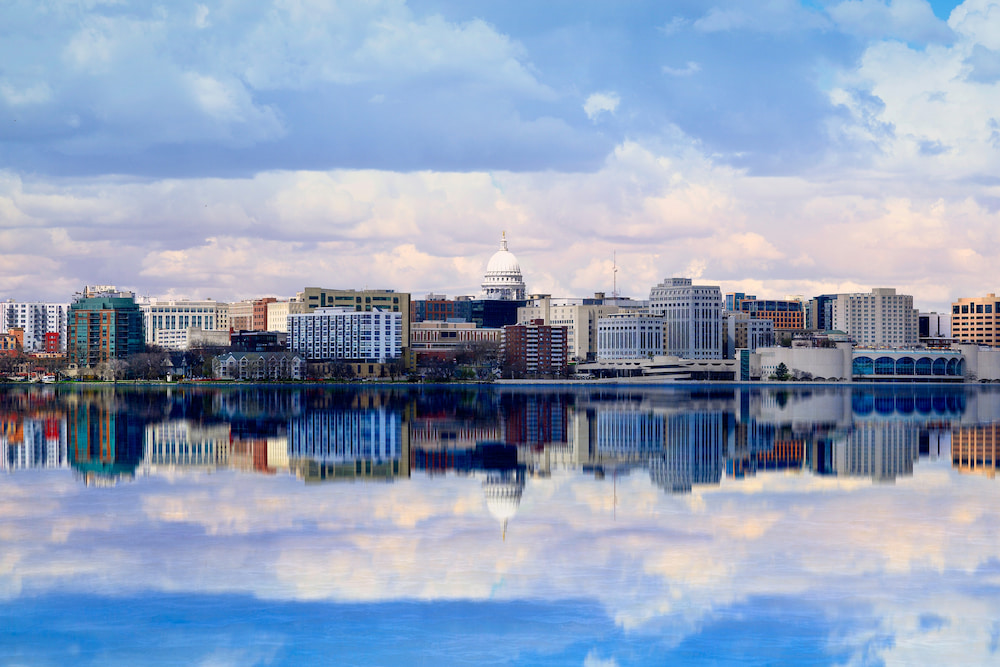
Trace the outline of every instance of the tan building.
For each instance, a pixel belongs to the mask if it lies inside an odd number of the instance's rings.
[[[373,307],[378,308],[384,312],[400,312],[402,316],[402,333],[404,345],[408,345],[410,338],[410,294],[386,290],[351,290],[311,287],[307,287],[298,293],[296,299],[305,305],[305,313],[311,312],[318,308],[329,307],[350,307],[358,311],[371,311]]]
[[[413,323],[411,329],[410,348],[418,357],[429,356],[445,357],[452,354],[469,344],[485,343],[499,346],[503,330],[495,328],[477,328],[474,322],[425,321]]]
[[[293,314],[298,314],[307,312],[306,305],[302,302],[295,299],[287,301],[280,301],[272,302],[267,304],[267,331],[288,332],[288,315]]]
[[[951,335],[957,343],[971,343],[990,346],[1000,346],[1000,301],[995,294],[991,293],[983,297],[969,298],[960,298],[952,304]]]
[[[229,304],[229,326],[234,331],[253,331],[254,307],[254,300],[245,300]]]

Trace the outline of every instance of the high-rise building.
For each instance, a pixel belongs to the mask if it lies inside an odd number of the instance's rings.
[[[140,298],[139,305],[143,315],[145,342],[169,349],[187,349],[189,345],[189,329],[198,329],[208,331],[215,331],[218,325],[218,303],[211,299],[202,301],[176,300],[165,300],[153,298]]]
[[[646,359],[663,354],[664,326],[663,319],[657,316],[632,313],[613,313],[599,318],[597,324],[597,360],[618,359]]]
[[[913,307],[913,296],[896,294],[896,290],[892,288],[874,288],[870,294],[857,293],[849,294],[839,294],[833,304],[833,328],[845,332],[859,345],[869,347],[896,347],[915,346],[918,341],[917,312]]]
[[[142,311],[136,303],[132,292],[118,291],[112,286],[102,286],[95,288],[88,286],[69,307],[67,331],[67,356],[69,361],[82,367],[91,366],[113,359],[119,359],[145,350]]]
[[[0,333],[4,333],[16,328],[23,330],[22,346],[25,352],[39,352],[50,351],[51,343],[47,350],[46,334],[58,334],[58,351],[64,351],[66,347],[66,332],[69,304],[26,302],[18,302],[11,300],[0,304]]]
[[[1000,300],[992,292],[983,297],[960,298],[952,304],[951,330],[952,337],[959,342],[993,346],[1000,346]]]
[[[832,314],[833,302],[837,299],[837,294],[827,294],[817,296],[809,300],[806,304],[806,311],[805,328],[816,331],[828,331],[833,329],[832,322]]]
[[[662,316],[665,322],[665,354],[690,359],[719,359],[723,357],[723,341],[722,324],[723,302],[721,290],[718,286],[693,285],[691,278],[675,278],[665,280],[651,289],[649,310],[652,314]]]
[[[501,354],[504,360],[505,372],[510,372],[515,375],[564,375],[568,365],[568,351],[566,327],[545,325],[537,321],[529,324],[504,326],[501,342]]]
[[[384,312],[377,308],[367,311],[359,311],[345,307],[317,308],[314,312],[289,315],[289,348],[310,361],[351,360],[383,363],[402,356],[403,338],[402,328],[403,314],[399,312]]]
[[[358,312],[367,312],[377,309],[383,312],[397,312],[401,314],[403,341],[404,348],[408,343],[410,334],[410,306],[411,294],[392,290],[360,290],[307,287],[297,294],[296,300],[305,304],[305,312],[312,312],[319,308],[337,307],[350,308]]]
[[[500,248],[489,260],[482,285],[482,296],[488,300],[525,300],[526,290],[518,260],[508,249],[505,232],[502,236]]]

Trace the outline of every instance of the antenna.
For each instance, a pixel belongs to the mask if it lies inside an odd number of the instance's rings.
[[[617,283],[617,274],[618,270],[616,262],[616,251],[613,251],[613,285],[612,298],[618,300]]]

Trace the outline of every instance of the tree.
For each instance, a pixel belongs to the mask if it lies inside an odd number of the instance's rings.
[[[774,373],[771,377],[771,379],[782,381],[786,381],[789,377],[789,371],[785,363],[781,362],[776,368]]]

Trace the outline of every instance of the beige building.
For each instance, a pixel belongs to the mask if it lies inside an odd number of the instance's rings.
[[[232,330],[237,331],[249,331],[253,330],[254,301],[250,300],[245,300],[229,304],[229,325]]]
[[[282,332],[288,333],[288,316],[291,314],[298,314],[307,312],[306,304],[296,299],[286,301],[279,301],[266,304],[267,310],[267,331]]]
[[[913,296],[897,294],[894,288],[874,288],[870,294],[857,293],[849,294],[838,294],[832,305],[832,328],[849,334],[857,345],[865,347],[881,347],[890,348],[916,346],[918,342],[918,313],[913,307]]]
[[[527,325],[540,320],[542,324],[553,326],[566,326],[568,341],[568,355],[571,360],[593,360],[597,357],[598,337],[598,319],[616,313],[623,309],[618,305],[606,303],[586,304],[587,301],[604,301],[603,294],[597,294],[594,299],[554,299],[549,295],[532,295],[525,306],[518,309],[518,324]]]
[[[960,298],[952,304],[951,333],[956,342],[993,346],[1000,346],[1000,300],[992,292],[985,296],[972,298]]]
[[[371,311],[374,306],[384,312],[398,312],[402,314],[402,332],[404,345],[408,345],[410,337],[410,294],[386,290],[350,290],[327,288],[307,287],[298,293],[296,299],[304,304],[306,313],[311,312],[318,308],[333,307],[350,307],[357,311]]]

